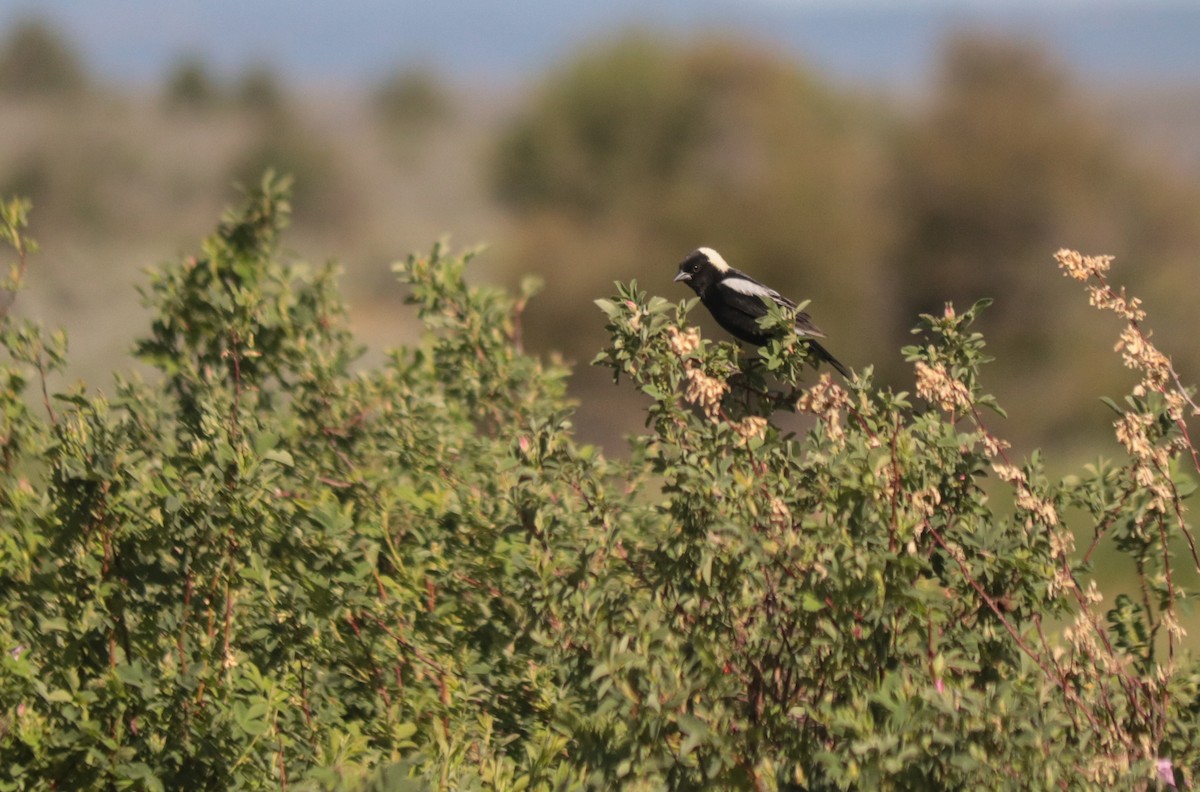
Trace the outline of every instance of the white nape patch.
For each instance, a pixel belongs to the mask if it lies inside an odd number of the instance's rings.
[[[728,277],[719,282],[722,286],[744,295],[762,298],[768,298],[776,301],[780,301],[780,295],[774,290],[758,282],[743,277]]]
[[[696,251],[707,257],[717,270],[721,272],[725,272],[732,269],[719,253],[713,249],[708,247],[701,247]]]

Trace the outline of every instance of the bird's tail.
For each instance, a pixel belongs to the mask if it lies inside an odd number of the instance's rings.
[[[820,360],[827,362],[832,366],[846,379],[850,379],[851,375],[849,370],[818,342],[810,339],[808,341],[810,348]]]

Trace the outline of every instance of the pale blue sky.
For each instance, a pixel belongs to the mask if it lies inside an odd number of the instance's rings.
[[[335,3],[279,0],[0,0],[0,28],[22,14],[41,14],[59,23],[93,66],[110,79],[153,82],[184,53],[203,55],[219,69],[236,70],[254,62],[268,62],[298,79],[335,82],[371,80],[396,66],[425,61],[463,78],[518,79],[555,63],[580,44],[629,25],[643,25],[681,34],[703,30],[750,36],[793,52],[839,78],[878,83],[909,83],[922,79],[945,32],[966,26],[1015,31],[1051,42],[1083,75],[1103,80],[1145,79],[1200,80],[1200,3],[1175,0],[803,0],[658,0],[649,10],[644,0],[611,0],[583,3],[555,0],[344,0]]]

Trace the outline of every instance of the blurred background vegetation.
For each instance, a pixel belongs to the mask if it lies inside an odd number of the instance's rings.
[[[33,233],[43,244],[20,309],[69,330],[76,374],[104,390],[142,319],[135,287],[145,266],[189,252],[240,183],[254,183],[268,166],[296,176],[296,218],[288,244],[304,258],[340,260],[357,332],[376,355],[413,332],[387,264],[450,233],[457,246],[489,243],[481,276],[511,284],[529,272],[543,277],[547,288],[529,307],[527,344],[575,363],[580,433],[619,454],[622,434],[642,424],[638,404],[587,363],[602,344],[604,319],[590,302],[628,278],[672,300],[690,295],[670,281],[677,260],[702,244],[810,306],[836,354],[854,368],[873,364],[886,383],[909,390],[913,381],[898,352],[918,314],[994,296],[982,325],[997,361],[986,376],[1013,418],[997,430],[1015,440],[1020,454],[1042,445],[1074,461],[1112,448],[1109,414],[1094,395],[1118,392],[1129,380],[1111,350],[1116,326],[1093,314],[1053,267],[1052,253],[1063,246],[1118,256],[1117,278],[1146,300],[1157,338],[1191,382],[1200,379],[1193,287],[1200,237],[1200,119],[1168,93],[1129,83],[1109,92],[1079,81],[1052,47],[1023,38],[967,31],[945,37],[931,81],[914,92],[891,92],[834,79],[780,49],[733,35],[677,35],[643,29],[603,36],[519,86],[470,85],[426,65],[398,68],[352,90],[295,81],[264,59],[232,74],[207,62],[204,52],[185,52],[152,84],[118,84],[96,77],[69,37],[45,19],[18,16],[0,28],[0,194],[22,193],[34,199]]]

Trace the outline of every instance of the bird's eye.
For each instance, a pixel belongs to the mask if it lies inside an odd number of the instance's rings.
[[[687,267],[688,272],[693,273],[697,272],[699,269],[699,264],[696,262],[690,262]]]

